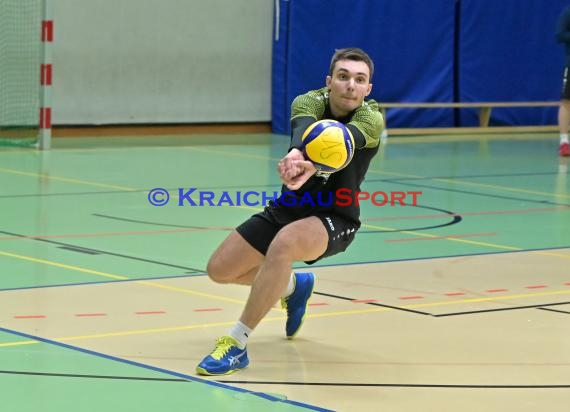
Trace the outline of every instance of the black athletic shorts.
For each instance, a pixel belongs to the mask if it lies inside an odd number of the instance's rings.
[[[236,228],[238,233],[259,252],[265,255],[271,243],[281,228],[301,218],[292,215],[279,213],[277,214],[273,213],[271,208],[266,207],[264,211],[252,216]],[[328,245],[326,251],[318,258],[304,263],[312,264],[323,258],[337,254],[346,250],[353,240],[358,227],[354,222],[351,222],[338,215],[317,213],[312,215],[320,219],[325,227],[329,236]]]
[[[564,70],[563,80],[562,84],[561,99],[566,100],[570,100],[570,85],[568,82],[568,78],[569,70],[567,65]]]

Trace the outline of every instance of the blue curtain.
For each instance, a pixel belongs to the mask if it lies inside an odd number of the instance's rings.
[[[330,59],[336,49],[346,47],[360,47],[369,53],[375,62],[375,70],[371,97],[379,101],[416,101],[451,102],[454,97],[454,60],[455,0],[289,0],[279,0],[280,29],[288,33],[286,40],[282,36],[274,43],[273,58],[273,73],[286,72],[283,77],[273,83],[273,129],[275,133],[289,133],[290,104],[295,96],[308,90],[323,87],[329,67]],[[424,111],[403,109],[389,111],[388,121],[389,127],[453,126],[453,111],[446,109]],[[283,18],[283,8],[288,8],[288,20]]]
[[[275,0],[279,16],[277,20],[273,53],[273,130],[277,133],[289,133],[290,104],[295,96],[308,90],[324,86],[330,59],[335,49],[345,47],[361,47],[370,54],[376,64],[371,97],[379,101],[396,102],[462,102],[559,100],[564,59],[562,46],[555,42],[555,32],[558,15],[570,0],[287,0]],[[478,121],[476,110],[430,109],[390,109],[387,121],[389,127],[439,127],[476,125]],[[548,108],[504,108],[492,110],[491,125],[540,125],[556,123],[556,107]]]
[[[469,102],[494,101],[541,101],[558,100],[560,96],[564,60],[562,46],[556,43],[555,34],[558,16],[563,7],[570,4],[567,0],[461,0],[458,55],[459,101]],[[491,123],[495,125],[540,125],[556,123],[556,108],[503,108],[493,109]],[[463,110],[461,114],[461,125],[466,126],[476,125],[478,121],[474,112]]]

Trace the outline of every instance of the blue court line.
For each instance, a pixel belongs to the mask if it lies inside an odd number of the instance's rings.
[[[295,401],[283,400],[274,396],[264,393],[251,391],[244,389],[227,385],[219,382],[202,379],[189,375],[129,360],[67,344],[36,336],[21,332],[0,327],[0,332],[4,332],[10,334],[45,343],[106,359],[149,370],[162,373],[189,381],[197,382],[237,392],[250,394],[271,401],[284,403],[302,407],[316,411],[325,412],[332,412],[332,410],[322,408]]]
[[[433,256],[425,257],[380,260],[374,261],[363,261],[340,263],[319,265],[303,266],[295,266],[294,269],[306,269],[312,267],[327,267],[348,266],[353,265],[376,264],[415,261],[421,260],[444,259],[459,257],[480,256],[511,253],[517,253],[539,251],[543,251],[559,249],[570,249],[570,246],[559,246],[557,247],[553,247],[517,250],[499,251],[477,253],[473,253],[450,255]]]

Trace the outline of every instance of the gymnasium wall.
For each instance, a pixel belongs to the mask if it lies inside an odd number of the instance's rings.
[[[269,122],[271,114],[271,53],[273,34],[273,0],[262,0],[53,0],[53,17],[55,22],[53,108],[53,121],[55,125],[85,124],[196,123],[221,122]]]
[[[556,100],[559,96],[563,59],[562,47],[554,42],[556,17],[569,0],[316,0],[96,0],[52,0],[55,23],[53,109],[53,121],[55,125],[106,124],[272,122],[274,131],[282,134],[289,129],[289,104],[297,93],[323,85],[331,54],[338,47],[359,46],[370,52],[377,64],[372,97],[384,101]],[[389,110],[389,127],[417,127],[469,125],[476,123],[475,112],[446,109],[420,110]],[[493,110],[493,124],[555,124],[555,108]]]
[[[296,94],[304,90],[323,86],[330,58],[336,48],[354,46],[363,48],[372,56],[376,64],[371,97],[379,101],[396,102],[421,102],[558,100],[560,91],[563,62],[563,48],[554,41],[558,13],[569,3],[564,0],[351,0],[350,5],[344,0],[278,0],[281,18],[276,20],[281,36],[273,42],[273,131],[280,133],[288,132],[289,105]],[[439,127],[473,125],[477,122],[475,111],[446,109],[391,109],[388,113],[388,124],[392,127]],[[556,108],[494,109],[491,124],[526,125],[556,124]]]

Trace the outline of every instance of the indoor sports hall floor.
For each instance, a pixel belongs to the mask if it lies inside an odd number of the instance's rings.
[[[207,378],[195,376],[195,366],[237,319],[247,295],[247,288],[212,284],[204,272],[209,255],[232,228],[260,208],[247,206],[179,206],[178,189],[227,193],[280,190],[275,164],[287,148],[287,137],[263,135],[220,135],[129,138],[59,138],[50,152],[0,147],[0,402],[4,411],[140,411],[285,411],[318,410],[407,412],[486,411],[564,411],[570,404],[570,188],[567,159],[557,157],[557,134],[392,138],[372,164],[363,189],[369,191],[421,191],[416,206],[376,206],[369,202],[362,203],[363,228],[347,252],[314,265],[317,282],[304,327],[295,341],[284,339],[284,312],[275,306],[249,341],[250,367],[230,376]],[[149,204],[149,190],[163,187],[171,194],[169,203],[160,207]]]

